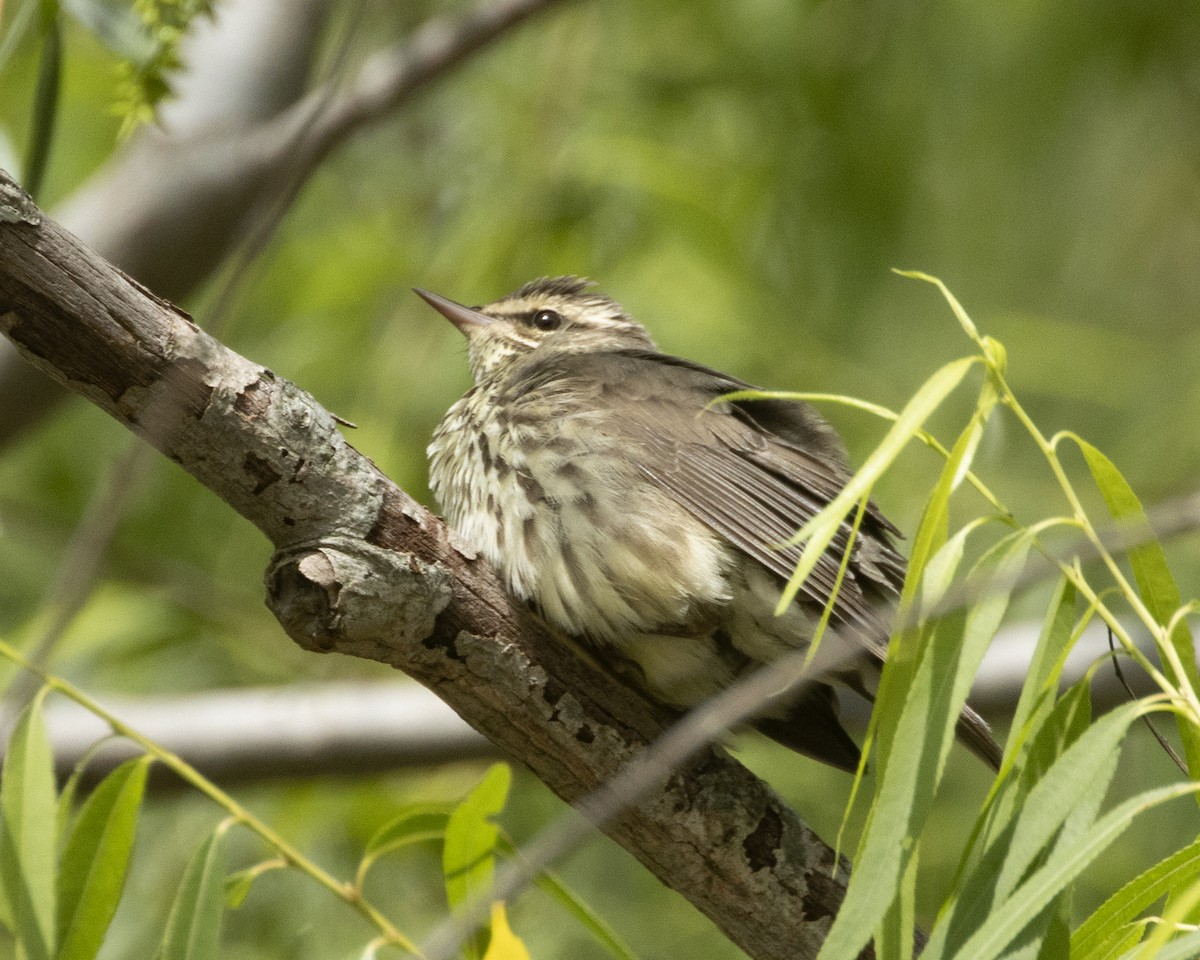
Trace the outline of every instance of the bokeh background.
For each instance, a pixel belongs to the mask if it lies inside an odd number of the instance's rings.
[[[1011,382],[1044,432],[1072,428],[1107,452],[1151,505],[1200,487],[1200,11],[1169,0],[987,3],[958,0],[737,0],[574,2],[521,27],[334,153],[314,176],[238,287],[219,333],[232,347],[310,390],[326,407],[357,424],[351,440],[405,488],[429,502],[423,447],[440,414],[469,384],[460,337],[408,291],[416,284],[468,303],[485,302],[540,274],[587,274],[652,329],[661,346],[771,388],[849,393],[897,409],[938,366],[971,348],[934,288],[889,272],[914,267],[942,277],[982,328],[1007,346]],[[257,532],[170,463],[160,462],[140,484],[95,588],[50,666],[96,695],[182,694],[207,689],[391,676],[377,664],[309,655],[292,646],[262,604],[261,574],[271,549]],[[132,442],[120,427],[75,400],[0,452],[0,636],[29,637],[88,498]],[[246,785],[238,796],[337,873],[348,875],[365,839],[405,801],[458,797],[483,771],[477,760],[415,769]],[[741,957],[712,926],[605,839],[595,839],[563,865],[562,874],[646,957]],[[228,958],[354,956],[368,935],[344,907],[298,877],[269,874],[225,924]],[[184,861],[220,813],[189,793],[164,791],[147,808],[128,892],[105,958],[151,955]],[[64,202],[115,149],[113,56],[87,32],[70,26],[61,119],[42,203]],[[1023,521],[1065,510],[1051,476],[1016,423],[997,412],[977,468]],[[827,837],[835,836],[849,779],[747,736],[730,741]],[[1086,879],[1079,906],[1196,834],[1194,812],[1171,808],[1137,828]],[[426,850],[383,867],[370,892],[407,930],[424,930],[441,911],[435,852]],[[336,13],[325,59],[348,34],[350,61],[454,4],[370,4],[352,31],[349,7]],[[19,168],[39,48],[25,40],[0,72],[0,164]],[[959,756],[939,824],[946,852],[927,856],[922,905],[931,910],[963,840],[956,805],[977,805],[986,787],[982,769]],[[513,923],[538,958],[602,956],[573,923],[533,893],[516,904]],[[876,497],[902,528],[913,530],[938,462],[924,450],[911,451]],[[519,840],[565,811],[561,803],[521,775],[504,824]],[[1122,791],[1170,778],[1170,767],[1140,735],[1128,746]],[[858,460],[884,431],[870,416],[828,408]],[[1186,596],[1196,594],[1197,539],[1168,545]],[[185,305],[203,323],[223,287],[217,280]],[[969,388],[935,424],[947,440],[970,403]],[[1014,615],[1037,617],[1037,593]],[[241,863],[262,854],[245,840]]]

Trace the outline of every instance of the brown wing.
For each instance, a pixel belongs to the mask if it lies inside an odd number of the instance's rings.
[[[794,533],[841,492],[850,475],[842,445],[831,427],[807,404],[785,401],[754,401],[707,406],[722,394],[750,388],[746,383],[700,365],[667,355],[641,350],[556,356],[533,364],[510,388],[524,392],[563,382],[567,389],[585,379],[599,407],[612,412],[605,429],[629,440],[629,451],[643,474],[711,528],[784,581],[789,580],[800,559],[802,546],[785,546]],[[899,592],[906,565],[891,543],[898,532],[873,503],[868,505],[832,613],[833,622],[859,641],[869,659],[881,665],[886,650],[887,628],[876,609]],[[800,597],[823,607],[829,600],[851,531],[850,522],[843,522],[832,544],[801,587]],[[996,767],[999,752],[984,723],[969,707],[959,721],[959,737],[986,761]],[[794,747],[787,729],[780,724],[768,734]],[[849,684],[870,699],[872,692],[848,677]],[[850,760],[848,752],[841,760],[826,760],[844,766]],[[830,706],[831,723],[841,733]]]
[[[569,375],[577,365],[602,384],[601,403],[618,413],[608,427],[628,436],[640,470],[645,476],[749,556],[786,582],[798,563],[803,547],[783,545],[793,534],[839,493],[850,476],[840,442],[825,421],[808,405],[794,402],[756,401],[707,407],[715,398],[750,385],[704,367],[666,355],[637,351],[561,359],[561,373]],[[889,539],[896,531],[872,503],[864,517],[848,569],[833,610],[835,622],[850,627],[878,657],[886,631],[875,610],[878,597],[894,595],[904,578],[904,562]],[[821,558],[803,586],[801,596],[822,606],[829,600],[851,527],[843,522],[831,550]]]

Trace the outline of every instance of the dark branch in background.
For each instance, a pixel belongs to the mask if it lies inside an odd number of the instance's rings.
[[[267,573],[268,602],[292,638],[307,649],[366,657],[398,667],[428,687],[507,754],[524,763],[567,802],[594,792],[659,738],[670,719],[587,661],[509,600],[491,569],[443,525],[344,441],[333,418],[301,389],[224,347],[181,313],[110,266],[39,212],[6,175],[0,175],[0,328],[29,360],[95,403],[174,460],[266,534],[278,551]],[[844,894],[844,880],[834,878],[834,855],[765,784],[719,750],[705,749],[609,822],[605,831],[711,918],[751,957],[796,960],[815,955]]]
[[[356,80],[343,91],[329,84],[304,95],[307,70],[330,0],[241,0],[221,5],[218,37],[205,51],[231,58],[196,82],[197,90],[185,86],[183,102],[166,106],[164,123],[175,132],[146,129],[64,206],[58,219],[107,259],[161,295],[181,301],[214,271],[254,226],[261,204],[298,191],[318,163],[349,136],[398,108],[420,90],[532,16],[564,0],[491,0],[459,20],[437,18],[417,29],[407,41],[369,57]],[[0,343],[0,446],[31,427],[65,394]],[[259,9],[251,31],[236,12],[246,6]],[[260,37],[261,46],[246,48],[245,36]]]

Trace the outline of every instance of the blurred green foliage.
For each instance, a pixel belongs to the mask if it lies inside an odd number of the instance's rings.
[[[668,0],[601,4],[591,0],[529,24],[336,153],[308,186],[242,289],[221,336],[235,348],[301,385],[357,427],[352,441],[404,487],[427,500],[423,447],[438,417],[469,383],[460,338],[408,292],[416,284],[469,303],[484,302],[539,274],[588,274],[651,328],[662,346],[768,387],[846,392],[898,408],[926,375],[966,346],[935,291],[889,273],[889,267],[916,267],[944,278],[983,329],[1008,347],[1010,381],[1045,432],[1071,427],[1110,454],[1149,505],[1194,489],[1200,468],[1200,82],[1200,9],[1163,0],[994,3],[874,0]],[[260,602],[266,540],[183,473],[165,461],[141,484],[98,588],[51,666],[91,692],[155,692],[389,673],[378,664],[303,654],[285,638]],[[0,457],[0,635],[25,633],[91,491],[130,442],[122,430],[79,401]],[[478,774],[458,767],[354,782],[290,784],[248,790],[248,804],[333,870],[350,871],[365,840],[402,801],[455,798]],[[601,838],[568,862],[563,873],[646,957],[739,957],[711,926]],[[365,937],[339,906],[295,876],[269,874],[226,922],[228,958],[350,956]],[[117,934],[102,957],[150,955],[183,865],[217,814],[197,797],[162,798],[147,811]],[[44,191],[48,203],[67,197],[115,148],[114,58],[75,26],[67,30],[60,125]],[[848,778],[747,739],[746,756],[830,838]],[[1036,513],[1055,488],[1018,431],[991,431],[975,466],[1011,506]],[[0,160],[10,165],[25,141],[39,46],[22,42],[0,74]],[[530,897],[512,917],[536,957],[590,958],[597,950]],[[434,917],[441,908],[410,871],[438,869],[423,853],[379,872],[377,902],[401,914]],[[1123,874],[1184,843],[1195,830],[1160,817],[1137,824],[1105,865]],[[876,497],[909,530],[940,463],[915,450]],[[519,778],[505,823],[519,841],[562,809],[539,785]],[[421,3],[371,11],[355,40],[361,54],[423,18]],[[1144,786],[1170,778],[1166,763],[1138,740],[1122,766],[1128,781]],[[879,422],[834,409],[831,415],[859,456],[884,432]],[[1194,540],[1168,547],[1181,582],[1200,575]],[[952,777],[977,804],[982,774],[960,756]],[[947,872],[962,839],[947,811]],[[203,323],[210,293],[187,305]]]

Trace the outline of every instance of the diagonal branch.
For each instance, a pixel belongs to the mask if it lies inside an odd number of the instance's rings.
[[[641,755],[670,719],[574,651],[508,598],[492,571],[471,549],[346,442],[330,414],[298,387],[233,352],[194,325],[185,313],[146,291],[40,213],[7,175],[0,171],[0,328],[30,362],[83,395],[175,461],[262,531],[277,548],[266,578],[268,602],[291,637],[306,649],[366,657],[396,666],[431,689],[506,753],[523,763],[569,803],[591,792]],[[749,955],[766,960],[814,957],[843,896],[845,880],[833,877],[834,855],[767,786],[718,749],[707,749],[607,824],[605,830],[667,884],[687,897]]]

